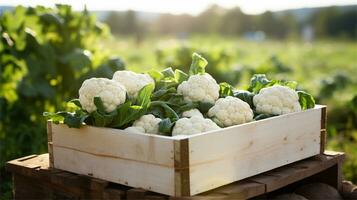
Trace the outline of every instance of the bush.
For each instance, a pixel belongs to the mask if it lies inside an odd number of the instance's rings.
[[[1,35],[0,50],[0,155],[1,180],[5,177],[4,167],[5,161],[29,154],[47,152],[45,121],[41,114],[45,111],[54,111],[65,106],[63,102],[78,95],[77,92],[83,80],[91,76],[110,77],[115,71],[124,69],[124,63],[118,58],[110,57],[98,46],[98,39],[109,35],[108,27],[97,22],[95,18],[85,10],[81,13],[72,11],[70,6],[58,5],[53,9],[42,7],[31,8],[17,7],[14,11],[4,13],[0,18],[0,31]],[[8,191],[3,198],[9,197],[9,184],[1,184],[3,190]]]

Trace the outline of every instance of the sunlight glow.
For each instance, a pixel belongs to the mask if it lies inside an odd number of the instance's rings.
[[[72,5],[77,10],[82,10],[86,4],[89,10],[133,10],[151,12],[165,13],[180,14],[184,13],[197,15],[211,5],[216,4],[226,8],[238,6],[245,12],[249,14],[257,14],[269,10],[274,11],[288,9],[307,7],[315,7],[335,5],[342,5],[357,4],[356,0],[322,0],[271,0],[267,1],[255,0],[197,0],[170,0],[166,1],[160,0],[152,0],[148,1],[144,0],[117,1],[107,0],[51,0],[33,0],[29,1],[23,0],[6,0],[0,2],[0,6],[9,5],[16,6],[14,5],[34,6],[36,5],[53,6],[57,3],[68,4]]]

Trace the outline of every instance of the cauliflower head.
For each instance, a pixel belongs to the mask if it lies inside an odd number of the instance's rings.
[[[190,118],[182,118],[177,121],[172,131],[172,136],[181,135],[190,135],[198,133],[200,133],[213,130],[221,129],[216,123],[209,119],[198,116],[194,116]]]
[[[145,133],[145,129],[142,127],[130,126],[132,127],[128,127],[123,130],[127,131],[129,133]]]
[[[201,112],[197,109],[196,108],[194,109],[188,110],[183,112],[182,115],[182,117],[189,118],[195,116],[199,116],[203,118],[203,116]]]
[[[144,129],[144,133],[155,134],[159,134],[159,124],[161,120],[160,118],[156,118],[155,116],[151,114],[147,114],[142,116],[132,124],[134,125],[132,126],[136,127],[140,127]]]
[[[206,73],[204,74],[199,74],[190,76],[188,80],[183,82],[178,86],[177,91],[178,93],[183,95],[185,101],[192,102],[203,102],[214,103],[219,97],[219,86],[214,78],[210,75]]]
[[[218,99],[213,107],[209,109],[208,114],[208,116],[214,119],[217,123],[222,125],[225,127],[236,125],[252,121],[253,119],[253,112],[248,103],[245,102],[238,98],[230,96],[226,96],[228,97]]]
[[[153,84],[155,83],[153,79],[147,74],[140,74],[130,71],[118,71],[114,73],[112,80],[116,81],[122,84],[126,89],[129,97],[134,98],[136,98],[140,89],[141,89],[145,86],[152,83]]]
[[[82,84],[81,88],[79,90],[79,100],[81,104],[83,109],[89,112],[93,112],[97,109],[94,103],[94,97],[99,96],[103,103],[106,112],[111,112],[115,110],[117,106],[125,102],[126,98],[126,91],[123,85],[119,83],[109,79],[103,78],[92,78],[85,80]]]
[[[257,113],[266,114],[270,114],[279,115],[284,114],[301,111],[301,107],[299,101],[299,97],[296,91],[290,88],[285,86],[277,85],[261,89],[259,93],[253,97],[253,102],[256,108]]]

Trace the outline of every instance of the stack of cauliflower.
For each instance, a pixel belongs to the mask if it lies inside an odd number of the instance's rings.
[[[169,119],[169,134],[160,131],[160,124],[165,120],[149,109],[145,113],[131,123],[129,127],[123,127],[128,133],[143,133],[175,136],[178,135],[190,135],[210,131],[254,121],[256,116],[261,116],[263,115],[267,117],[302,111],[302,108],[299,100],[300,94],[294,89],[283,84],[275,84],[271,81],[267,81],[265,76],[259,75],[264,81],[265,86],[253,91],[244,91],[249,95],[243,98],[240,92],[231,86],[224,88],[227,92],[223,92],[222,87],[225,84],[218,84],[214,78],[209,74],[203,71],[208,62],[196,53],[194,54],[189,76],[181,71],[181,81],[176,80],[172,86],[161,86],[157,77],[153,77],[148,74],[140,74],[130,71],[119,71],[115,72],[112,79],[100,78],[92,78],[84,81],[79,91],[79,99],[82,109],[89,113],[94,112],[97,108],[93,101],[94,97],[100,97],[106,112],[111,112],[127,101],[136,99],[140,90],[148,84],[156,84],[155,91],[176,91],[176,96],[182,97],[182,100],[185,104],[193,106],[188,106],[183,110],[177,109],[172,112],[177,112],[177,117]],[[209,109],[199,109],[202,104],[209,105]],[[257,77],[254,77],[254,81],[257,81]]]

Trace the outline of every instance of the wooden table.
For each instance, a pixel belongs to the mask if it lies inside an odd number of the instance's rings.
[[[345,157],[344,153],[329,151],[325,151],[324,153],[310,158],[287,165],[225,186],[191,197],[170,197],[136,188],[132,188],[83,175],[79,175],[56,169],[49,168],[49,161],[48,154],[36,155],[32,155],[7,162],[6,170],[12,173],[13,181],[13,189],[14,199],[100,199],[191,199],[195,200],[202,199],[246,199],[255,197],[266,196],[284,191],[293,191],[295,187],[308,182],[321,182],[326,183],[340,190],[342,181],[342,163]]]

